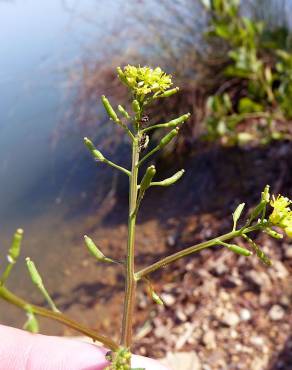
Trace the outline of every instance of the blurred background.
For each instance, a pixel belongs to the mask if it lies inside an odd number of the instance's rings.
[[[128,104],[127,92],[116,79],[115,66],[130,64],[160,66],[173,75],[174,82],[181,88],[180,93],[149,111],[150,119],[157,122],[190,111],[193,117],[184,127],[172,151],[165,151],[155,160],[162,177],[182,168],[187,169],[184,178],[174,188],[150,190],[141,209],[137,229],[137,265],[143,266],[183,247],[217,235],[230,227],[232,212],[238,203],[256,204],[264,186],[269,182],[273,192],[291,196],[292,51],[291,20],[292,2],[288,0],[243,0],[238,8],[232,0],[221,2],[221,13],[208,10],[209,1],[189,0],[111,0],[49,0],[0,0],[0,179],[0,256],[3,269],[6,252],[15,228],[24,227],[25,235],[21,258],[8,283],[14,292],[39,304],[44,303],[30,282],[23,261],[27,255],[36,262],[48,288],[61,310],[90,326],[109,334],[117,334],[120,324],[124,282],[121,272],[116,268],[99,266],[88,256],[83,244],[83,234],[89,234],[108,255],[123,258],[127,232],[127,179],[112,170],[95,164],[84,148],[82,138],[87,135],[109,156],[126,167],[130,160],[129,146],[122,132],[108,122],[99,101],[100,94],[106,94],[114,103]],[[171,352],[192,353],[193,369],[292,369],[292,352],[291,281],[292,255],[288,240],[279,242],[260,235],[258,241],[275,262],[269,270],[254,259],[248,260],[217,250],[204,252],[153,275],[153,283],[165,302],[164,308],[154,306],[141,286],[135,323],[137,341],[136,352],[155,357],[164,357]],[[8,304],[0,302],[0,323],[21,327],[25,319],[24,314]],[[70,330],[41,319],[42,333],[74,335]],[[224,24],[231,24],[225,3],[234,5],[237,11],[230,17],[242,25],[242,33],[227,30]],[[256,66],[259,61],[264,78],[258,85]],[[257,59],[249,60],[237,51],[247,50],[247,55],[255,55]],[[242,22],[243,15],[253,23],[249,26]]]

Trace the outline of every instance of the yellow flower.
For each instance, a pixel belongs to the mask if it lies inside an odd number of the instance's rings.
[[[270,204],[273,208],[273,210],[270,216],[269,215],[269,220],[273,225],[278,226],[284,230],[289,237],[292,237],[292,212],[290,208],[291,200],[283,196],[279,195],[278,195],[276,199],[273,195],[271,202],[270,200]]]
[[[143,67],[137,67],[129,65],[123,68],[123,70],[119,67],[117,70],[120,78],[122,82],[126,84],[134,93],[138,98],[144,99],[145,95],[149,94],[162,93],[169,89],[172,84],[171,76],[162,71],[160,67],[153,69],[147,66]]]

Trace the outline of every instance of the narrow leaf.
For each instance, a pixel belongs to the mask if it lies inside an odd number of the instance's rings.
[[[242,204],[239,204],[237,208],[235,210],[233,214],[233,230],[236,230],[237,223],[240,217],[245,206],[245,203],[240,203]]]

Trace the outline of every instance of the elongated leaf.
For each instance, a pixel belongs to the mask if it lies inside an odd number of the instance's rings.
[[[240,217],[245,206],[245,203],[241,203],[241,205],[240,203],[234,212],[233,215],[233,221],[234,225],[233,226],[233,230],[235,230],[237,225],[237,223]]]

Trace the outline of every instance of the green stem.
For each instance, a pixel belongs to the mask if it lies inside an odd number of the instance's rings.
[[[132,165],[130,181],[129,202],[128,232],[127,256],[126,267],[126,276],[125,297],[122,326],[121,345],[127,348],[131,347],[132,339],[132,324],[134,311],[135,301],[136,283],[134,267],[134,254],[135,234],[136,216],[137,194],[138,188],[137,184],[138,176],[139,149],[138,142],[138,134],[132,144]]]
[[[135,275],[136,280],[139,280],[144,277],[155,271],[168,265],[182,258],[194,253],[198,252],[202,250],[213,246],[218,245],[218,240],[223,241],[231,239],[256,230],[260,229],[261,225],[257,225],[247,228],[243,228],[239,230],[230,232],[219,237],[191,246],[169,256],[164,258],[149,266],[137,272]]]
[[[132,175],[131,174],[130,171],[129,171],[126,169],[116,164],[105,158],[104,158],[103,162],[123,172],[128,176]]]
[[[112,340],[95,332],[95,331],[85,327],[77,322],[69,318],[63,314],[51,311],[41,307],[33,305],[22,299],[18,297],[11,292],[5,287],[1,285],[0,290],[0,297],[1,297],[8,302],[17,306],[22,309],[27,310],[28,306],[32,312],[37,315],[52,319],[61,323],[91,338],[96,341],[103,343],[106,347],[114,351],[119,348],[118,344]]]

